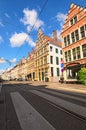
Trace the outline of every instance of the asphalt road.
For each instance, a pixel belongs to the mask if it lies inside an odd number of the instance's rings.
[[[69,92],[59,90],[55,90],[49,89],[42,85],[42,86],[35,87],[31,84],[3,84],[1,89],[0,98],[0,130],[86,130],[86,95],[84,94]]]

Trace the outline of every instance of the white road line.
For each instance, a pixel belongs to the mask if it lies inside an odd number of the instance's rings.
[[[46,94],[42,92],[40,92],[36,90],[30,90],[30,92],[35,93],[33,94],[39,95],[39,96],[44,98],[47,99],[47,100],[52,102],[55,103],[55,104],[65,108],[71,111],[73,111],[73,112],[78,114],[86,118],[86,107],[81,106],[70,102],[68,101],[66,101],[57,97],[52,96],[48,94]]]
[[[48,121],[35,110],[18,92],[13,92],[12,94],[11,92],[11,97],[13,102],[16,113],[17,113],[18,119],[20,123],[22,130],[56,130]]]
[[[56,94],[54,95],[65,97],[77,100],[83,102],[85,102],[86,104],[86,99],[77,97],[70,95],[62,94],[64,93],[54,92],[49,90],[41,89],[45,92],[48,92],[52,94]]]

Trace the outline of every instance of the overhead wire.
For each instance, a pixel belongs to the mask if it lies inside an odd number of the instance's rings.
[[[31,28],[30,33],[29,31],[28,35],[37,35],[35,34],[31,34],[32,31],[38,19],[42,13],[48,1],[49,0],[46,0],[43,6],[40,11],[36,20]],[[7,21],[4,22],[12,26],[16,27],[17,27],[17,25],[15,26],[11,23],[11,24]],[[21,50],[20,47],[15,57],[16,58]]]
[[[40,13],[38,14],[38,16],[32,27],[31,27],[30,32],[28,33],[28,35],[33,35],[31,33],[39,17],[40,17],[40,15],[41,15],[48,1],[48,0],[46,0],[42,8],[41,8]],[[19,52],[17,52],[16,57],[17,57],[20,51],[20,49]],[[33,34],[34,35],[34,34]]]

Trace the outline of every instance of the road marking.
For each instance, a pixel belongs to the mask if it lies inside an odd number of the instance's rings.
[[[86,99],[77,97],[71,95],[67,95],[63,93],[60,93],[56,91],[56,92],[48,90],[42,89],[44,92],[48,92],[55,95],[65,97],[77,100],[83,102],[85,102],[86,104]],[[85,97],[86,97],[86,96],[85,95]]]
[[[68,101],[66,101],[57,97],[52,96],[48,94],[46,94],[42,92],[40,92],[36,90],[31,90],[29,91],[37,95],[38,95],[43,98],[46,99],[51,102],[55,103],[55,104],[65,108],[66,109],[71,111],[82,116],[86,118],[86,107],[81,106],[70,102]]]
[[[11,92],[11,96],[13,103],[14,107],[18,117],[18,119],[20,123],[22,130],[26,130],[30,129],[31,130],[36,130],[34,129],[39,130],[56,130],[47,120],[34,109],[18,92],[13,92],[12,94]]]

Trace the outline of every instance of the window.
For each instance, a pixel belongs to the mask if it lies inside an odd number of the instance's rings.
[[[58,53],[58,49],[56,47],[55,51],[56,49],[56,53]]]
[[[44,47],[44,52],[48,51],[47,50],[47,46]]]
[[[76,16],[70,20],[70,25],[72,25],[76,23],[77,21],[77,16]]]
[[[51,67],[51,75],[53,78],[53,67]]]
[[[74,32],[71,33],[72,43],[76,42],[75,41]]]
[[[67,52],[65,52],[65,62],[67,62],[68,61],[67,56]]]
[[[72,49],[73,56],[73,60],[77,59],[76,58],[76,50],[75,49],[76,48]]]
[[[85,32],[86,30],[86,23],[85,25]]]
[[[70,25],[73,25],[73,19],[70,20]]]
[[[85,32],[84,27],[85,26],[80,27],[81,37],[82,38],[86,37],[85,36]]]
[[[66,48],[67,45],[67,41],[65,36],[64,38],[64,45]]]
[[[44,64],[48,63],[47,62],[47,56],[44,56]]]
[[[60,54],[62,54],[62,50],[60,50]]]
[[[79,29],[75,30],[75,36],[77,42],[79,39],[79,35],[78,30]]]
[[[77,16],[75,16],[74,19],[74,23],[78,22],[77,21]]]
[[[41,65],[43,65],[43,58],[41,58]]]
[[[67,35],[67,42],[69,46],[70,43],[70,35]]]
[[[69,49],[68,54],[68,61],[71,61],[71,51]]]
[[[77,58],[78,60],[81,56],[80,55],[80,47],[78,47],[76,48],[77,54]]]
[[[59,76],[59,68],[56,68],[57,76]]]
[[[52,51],[53,47],[51,45],[50,47],[50,51]]]
[[[83,45],[82,45],[83,57],[86,57],[86,44],[85,44]]]
[[[50,63],[53,64],[53,56],[50,56]]]
[[[56,57],[56,65],[60,64],[59,63],[59,59],[60,58]]]

